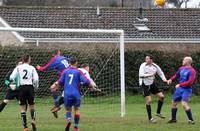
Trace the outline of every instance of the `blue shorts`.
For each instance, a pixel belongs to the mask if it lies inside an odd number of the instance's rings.
[[[64,103],[65,109],[69,109],[73,107],[73,105],[75,109],[79,109],[80,107],[81,100],[79,98],[73,97],[64,97]]]
[[[172,98],[174,102],[182,101],[187,102],[188,102],[190,97],[192,94],[192,88],[177,88],[174,93]]]

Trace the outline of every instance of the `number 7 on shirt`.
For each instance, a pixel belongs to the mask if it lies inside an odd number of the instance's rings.
[[[70,79],[69,84],[70,86],[72,83],[74,75],[73,74],[69,74]]]

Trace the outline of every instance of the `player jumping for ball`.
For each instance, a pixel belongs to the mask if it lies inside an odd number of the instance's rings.
[[[164,100],[164,95],[160,89],[159,91],[159,89],[154,82],[155,76],[157,73],[163,81],[163,82],[167,82],[167,80],[163,72],[159,66],[154,63],[153,62],[153,57],[151,55],[147,55],[145,59],[146,62],[142,63],[139,70],[139,83],[141,87],[142,85],[143,90],[143,94],[146,100],[146,108],[148,116],[149,122],[152,123],[156,123],[156,121],[157,120],[153,119],[151,111],[151,103],[152,99],[151,97],[151,93],[157,96],[158,98],[158,104],[156,116],[157,116],[164,119],[166,117],[161,114],[161,110]]]
[[[51,60],[44,66],[39,66],[39,64],[36,68],[40,71],[55,70],[59,73],[59,77],[60,77],[62,73],[65,69],[69,67],[69,62],[68,64],[69,58],[67,58],[63,56],[61,56],[61,54],[60,50],[54,50],[52,54],[53,58],[51,58]],[[55,85],[55,82],[51,87],[51,91],[53,96],[54,102],[54,106],[51,110],[55,117],[57,118],[58,116],[57,117],[57,113],[56,111],[60,109],[59,106],[59,94],[58,90],[54,90],[55,88],[54,89]]]
[[[83,74],[93,83],[94,87],[98,87],[97,86],[96,84],[90,76],[89,72],[90,70],[89,65],[85,64],[82,64],[80,69],[79,67],[78,70],[82,71]],[[58,101],[59,106],[60,107],[52,111],[53,113],[54,111],[57,115],[57,111],[59,111],[61,105],[64,104],[64,92],[63,90],[62,97],[59,98],[59,103]]]
[[[192,86],[194,82],[196,77],[196,73],[195,69],[191,66],[192,62],[192,58],[190,57],[185,57],[183,60],[182,65],[173,77],[172,77],[168,80],[168,84],[171,84],[175,79],[179,79],[179,84],[176,85],[176,89],[173,95],[172,101],[171,116],[171,120],[168,121],[168,123],[175,123],[177,122],[176,118],[177,108],[178,102],[181,101],[183,107],[187,115],[188,119],[188,123],[191,124],[195,124],[195,123],[193,119],[191,109],[188,105],[188,103],[189,99],[192,94]]]
[[[74,131],[78,131],[78,128],[80,116],[80,104],[81,98],[79,90],[80,83],[81,84],[85,86],[89,86],[90,88],[94,88],[94,86],[92,82],[81,72],[83,71],[78,70],[77,66],[77,62],[76,59],[72,58],[71,59],[70,61],[71,67],[65,70],[56,85],[57,85],[58,88],[60,84],[64,86],[64,104],[66,111],[66,126],[65,131],[69,131],[71,124],[71,116],[72,106],[73,106],[75,111],[74,120]]]

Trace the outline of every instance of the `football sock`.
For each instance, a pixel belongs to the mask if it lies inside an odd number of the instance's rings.
[[[63,104],[64,102],[64,97],[60,97],[59,100],[59,106]]]
[[[66,121],[69,122],[71,121],[71,112],[66,112]]]
[[[150,120],[152,118],[151,109],[151,105],[146,105],[147,115],[148,113],[148,119]]]
[[[3,101],[0,105],[0,111],[1,113],[7,104],[4,102]]]
[[[173,108],[171,109],[172,117],[171,115],[172,120],[176,120],[176,118],[177,108]]]
[[[56,107],[59,107],[59,96],[58,92],[54,92],[53,94],[54,104]]]
[[[186,110],[186,114],[187,114],[189,120],[193,121],[193,119],[191,109],[187,109],[189,110]]]
[[[27,128],[27,123],[26,114],[27,113],[23,112],[21,114],[22,123],[24,128]]]
[[[36,116],[35,109],[32,109],[30,110],[31,118],[34,122],[36,118]]]
[[[74,128],[78,128],[78,126],[80,118],[80,114],[75,114],[74,119]]]
[[[66,121],[67,123],[66,128],[69,129],[71,125],[71,112],[66,112]]]
[[[163,104],[163,101],[158,100],[158,101],[157,114],[160,114],[161,113],[161,109]]]

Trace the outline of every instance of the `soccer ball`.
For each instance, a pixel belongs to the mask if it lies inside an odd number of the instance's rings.
[[[165,5],[165,0],[155,0],[156,5],[162,7]]]

